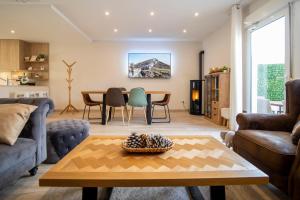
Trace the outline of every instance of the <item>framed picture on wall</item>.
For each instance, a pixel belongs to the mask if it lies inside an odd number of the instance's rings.
[[[129,53],[128,56],[128,77],[131,78],[140,78],[159,79],[167,79],[171,78],[171,53]]]

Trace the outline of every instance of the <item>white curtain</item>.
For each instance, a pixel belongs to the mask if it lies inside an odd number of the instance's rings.
[[[242,76],[242,55],[243,57],[242,48],[242,14],[241,9],[239,5],[235,5],[232,7],[231,22],[231,67],[230,90],[230,130],[237,130],[238,126],[236,122],[236,115],[242,112],[243,107],[242,105],[243,101],[242,96],[243,96],[242,85],[243,81]]]

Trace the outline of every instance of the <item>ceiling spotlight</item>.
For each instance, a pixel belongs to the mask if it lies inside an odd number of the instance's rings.
[[[150,13],[150,16],[154,16],[155,14],[152,10]]]
[[[105,10],[105,15],[108,16],[110,15],[110,12],[106,11]]]
[[[11,30],[10,32],[11,34],[15,34],[15,30]]]
[[[187,30],[185,29],[183,29],[183,33],[187,33]]]
[[[149,29],[148,32],[151,33],[152,33],[152,29]]]
[[[117,31],[118,33],[118,29],[115,28],[113,31],[116,33]]]
[[[194,14],[195,17],[198,17],[199,15],[198,11],[197,13],[196,11]]]

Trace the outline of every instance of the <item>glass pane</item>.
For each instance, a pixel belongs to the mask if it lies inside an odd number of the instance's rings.
[[[251,44],[252,66],[252,112],[257,113],[273,113],[278,114],[284,112],[285,86],[285,45],[285,29],[286,25],[285,16],[251,33]]]

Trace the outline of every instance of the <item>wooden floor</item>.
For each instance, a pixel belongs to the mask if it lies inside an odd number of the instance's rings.
[[[134,113],[133,119],[129,125],[123,125],[120,112],[116,111],[115,119],[106,126],[100,125],[100,120],[93,120],[91,124],[90,133],[92,135],[126,135],[134,131],[140,133],[144,132],[151,133],[159,133],[165,135],[211,135],[218,139],[220,132],[226,130],[225,128],[213,124],[202,117],[189,115],[187,112],[171,112],[172,123],[168,124],[154,124],[150,126],[146,125],[144,120],[142,111]],[[33,177],[24,176],[15,183],[10,185],[4,189],[0,191],[0,199],[3,200],[41,200],[62,199],[66,200],[81,199],[81,192],[80,188],[60,188],[38,187],[38,178],[48,170],[52,165],[43,164],[39,168],[38,174]],[[278,190],[269,184],[270,185],[231,186],[226,186],[226,198],[232,200],[246,200],[250,199],[257,200],[284,200],[288,198]],[[59,113],[54,113],[49,116],[49,121],[52,121],[64,119],[81,119],[82,113],[59,115]],[[205,193],[207,198],[207,188],[205,187],[200,189]],[[145,197],[145,195],[143,199],[152,199],[156,197]],[[92,113],[93,116],[97,117],[98,113]],[[115,199],[124,199],[119,196]],[[129,200],[131,198],[124,198]],[[178,191],[182,191],[179,188]]]

